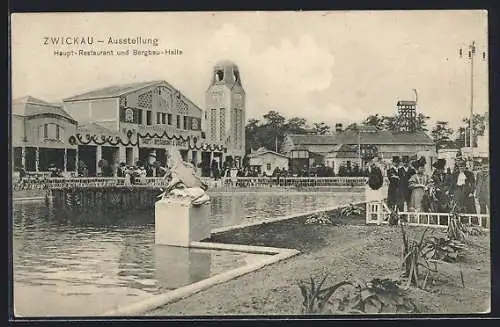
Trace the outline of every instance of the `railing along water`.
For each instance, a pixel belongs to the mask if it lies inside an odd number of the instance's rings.
[[[359,187],[365,185],[367,181],[367,177],[260,177],[239,177],[235,179],[228,177],[224,177],[216,181],[214,179],[203,177],[202,181],[206,183],[210,188],[267,188],[271,187],[290,188],[340,187]],[[133,182],[129,185],[125,185],[125,178],[121,177],[51,177],[39,178],[27,177],[22,180],[22,182],[15,185],[13,189],[37,189],[66,188],[78,187],[80,188],[103,187],[121,186],[144,187],[166,187],[167,181],[161,177],[157,177],[135,178]]]

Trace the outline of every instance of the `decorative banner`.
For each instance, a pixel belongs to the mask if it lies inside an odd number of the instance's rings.
[[[222,145],[210,145],[206,144],[198,145],[196,144],[198,140],[197,137],[184,136],[180,135],[168,135],[166,131],[161,134],[154,133],[152,134],[148,132],[144,134],[137,133],[137,137],[136,142],[132,141],[132,137],[134,133],[131,129],[126,132],[127,142],[118,136],[93,135],[89,133],[84,135],[78,133],[74,136],[70,136],[68,140],[70,145],[78,145],[76,144],[87,145],[91,143],[98,145],[104,145],[115,146],[119,145],[128,146],[140,146],[140,139],[144,145],[152,144],[157,145],[185,147],[193,150],[212,151],[210,152],[217,151],[222,152],[228,150]]]

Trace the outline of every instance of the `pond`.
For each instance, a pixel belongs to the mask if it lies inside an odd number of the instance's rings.
[[[234,252],[154,246],[154,215],[152,211],[132,212],[76,220],[71,217],[64,217],[42,203],[29,203],[15,202],[13,208],[14,309],[18,316],[81,316],[98,314],[123,305],[135,303],[152,295],[161,293],[199,281],[231,269],[262,259],[264,255]],[[213,228],[273,218],[294,213],[300,213],[360,200],[360,194],[337,193],[299,194],[238,194],[212,195],[212,214],[209,218]]]

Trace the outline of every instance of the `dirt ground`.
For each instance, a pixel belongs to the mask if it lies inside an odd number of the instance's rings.
[[[216,235],[209,241],[218,242],[294,248],[302,251],[300,255],[264,268],[147,313],[146,316],[210,315],[300,315],[302,297],[297,284],[299,280],[307,280],[311,276],[321,278],[325,272],[330,274],[326,284],[332,284],[347,279],[353,280],[391,277],[396,278],[400,273],[401,233],[399,227],[385,226],[366,226],[362,217],[341,218],[334,212],[333,225],[306,225],[303,218],[262,225]],[[410,294],[422,313],[437,314],[468,313],[484,313],[490,310],[490,267],[489,232],[479,236],[471,236],[471,243],[465,251],[465,257],[460,263],[440,265],[439,272],[434,278],[430,290],[411,289]],[[407,232],[410,237],[417,238],[424,229],[416,227],[407,227]],[[429,230],[428,234],[445,235],[443,230]],[[461,285],[460,270],[462,270],[465,288]]]

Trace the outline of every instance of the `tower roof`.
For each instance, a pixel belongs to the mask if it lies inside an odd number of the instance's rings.
[[[218,61],[215,65],[215,67],[238,67],[233,61],[229,60],[220,60],[222,61]]]

